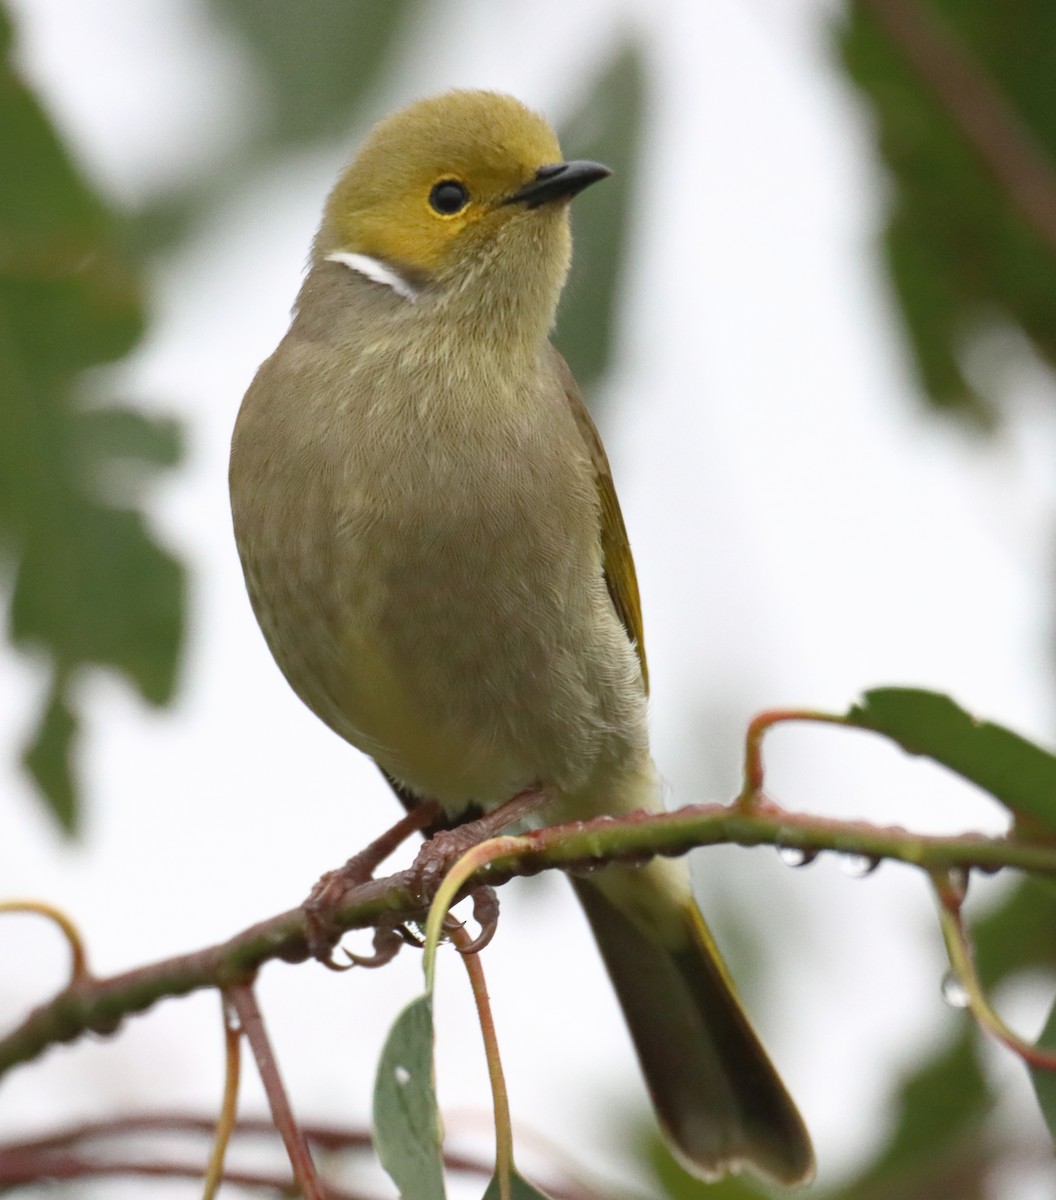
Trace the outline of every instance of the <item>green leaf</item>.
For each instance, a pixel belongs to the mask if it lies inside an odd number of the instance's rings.
[[[946,696],[935,692],[906,688],[871,689],[847,714],[850,723],[886,735],[910,753],[931,758],[990,793],[1016,815],[1040,824],[1048,831],[1056,831],[1056,756],[1004,727],[975,718]]]
[[[985,424],[994,422],[1002,390],[999,372],[990,379],[968,378],[964,368],[966,346],[1006,323],[1020,329],[1047,363],[1056,365],[1056,264],[1050,249],[1013,203],[921,76],[864,3],[847,3],[838,37],[843,63],[872,113],[890,201],[883,246],[908,338],[929,401]],[[1056,158],[1056,110],[1051,83],[1056,76],[1056,6],[1049,0],[1022,0],[1014,4],[995,4],[988,0],[933,0],[917,6],[929,25],[938,19],[940,38],[973,61],[1026,129],[1028,141],[1036,144],[1020,174],[1032,175],[1031,156],[1050,163]],[[985,122],[988,106],[962,85],[965,103]],[[946,71],[942,49],[930,48],[930,71],[937,75]]]
[[[1014,889],[999,906],[973,923],[972,936],[974,944],[977,970],[984,987],[990,991],[1016,973],[1025,970],[1056,970],[1056,893],[1047,879],[1026,877],[1018,881]]]
[[[1032,1068],[1030,1073],[1039,1104],[1051,1137],[1056,1143],[1056,1072]],[[1056,1004],[1054,1004],[1037,1043],[1038,1047],[1050,1053],[1056,1052]]]
[[[498,1177],[493,1177],[484,1195],[483,1200],[549,1200],[547,1194],[539,1190],[524,1179],[517,1171],[513,1170],[510,1177],[508,1194],[503,1192]]]
[[[52,674],[49,703],[22,759],[64,831],[76,830],[78,814],[74,743],[79,723],[68,690],[80,667],[90,664],[116,668],[153,704],[172,697],[183,628],[184,582],[182,567],[154,538],[137,503],[145,480],[180,456],[175,424],[151,420],[126,409],[100,406],[96,386],[91,409],[83,403],[88,371],[124,357],[137,343],[147,323],[139,266],[127,253],[127,220],[109,209],[80,174],[39,102],[19,78],[12,61],[10,26],[0,8],[0,178],[0,480],[0,567],[15,577],[7,623],[12,642],[44,659]]]
[[[619,278],[626,252],[632,200],[636,193],[645,99],[645,69],[642,51],[636,42],[628,42],[618,48],[579,109],[561,128],[562,150],[567,158],[591,158],[612,167],[614,176],[593,186],[573,204],[574,255],[571,275],[562,300],[555,341],[584,392],[605,372],[611,359],[614,329],[619,297]]]
[[[64,671],[74,664],[87,663],[116,666],[151,704],[162,705],[172,698],[182,625],[183,590],[181,569],[174,558],[155,544],[139,512],[113,509],[60,493],[55,496],[55,526],[25,545],[11,605],[11,632],[16,643],[45,647]]]
[[[83,457],[86,478],[90,478],[106,460],[125,460],[134,465],[174,467],[180,462],[183,452],[183,440],[181,426],[172,419],[151,417],[130,409],[102,408],[86,410],[78,414],[79,429],[75,435],[75,442]]]
[[[71,751],[77,727],[76,717],[67,703],[60,683],[56,681],[50,695],[42,718],[31,742],[23,752],[23,764],[44,794],[49,798],[52,810],[65,832],[73,833],[76,821],[76,795],[71,764]]]
[[[445,1194],[443,1177],[442,1128],[436,1098],[433,1073],[433,1049],[434,1039],[431,996],[423,994],[400,1013],[391,1029],[382,1052],[375,1083],[373,1108],[375,1144],[380,1161],[398,1188],[401,1200],[443,1200]]]

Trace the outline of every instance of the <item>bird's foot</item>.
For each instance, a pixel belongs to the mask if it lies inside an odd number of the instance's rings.
[[[424,905],[431,903],[443,879],[458,860],[473,847],[496,836],[512,824],[535,812],[550,800],[550,795],[541,787],[535,786],[521,792],[497,808],[479,818],[447,830],[439,830],[422,846],[411,868],[412,886]]]
[[[434,834],[421,848],[411,868],[413,889],[426,907],[431,903],[445,877],[454,865],[467,851],[499,834],[510,825],[534,813],[551,798],[542,787],[533,787],[518,794],[498,808],[480,818],[449,830],[442,830]],[[474,918],[480,926],[480,931],[470,944],[460,948],[462,953],[477,953],[493,938],[497,925],[499,902],[494,889],[482,885],[469,893],[473,900]]]
[[[338,964],[332,961],[332,953],[343,932],[334,926],[333,915],[349,891],[371,880],[379,865],[407,838],[438,819],[442,811],[434,801],[425,801],[418,806],[339,868],[327,872],[317,881],[303,905],[307,919],[307,938],[309,954],[334,970],[344,970],[353,964]],[[389,953],[392,943],[387,934],[395,933],[402,945],[404,939],[397,929],[378,927],[375,938],[375,953],[358,965],[379,965],[395,956],[399,946]],[[348,955],[355,962],[357,956]]]
[[[360,955],[344,950],[349,962],[345,964],[338,964],[329,959],[327,965],[336,970],[344,970],[354,966],[369,968],[381,967],[393,960],[404,945],[410,944],[420,948],[421,942],[401,923],[399,924],[379,924],[375,929],[373,941],[374,953],[370,955]]]

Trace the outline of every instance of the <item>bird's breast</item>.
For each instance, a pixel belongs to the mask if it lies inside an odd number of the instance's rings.
[[[429,378],[418,363],[396,361],[336,383],[320,412],[314,443],[303,440],[303,421],[275,420],[268,444],[266,497],[234,504],[250,591],[273,652],[296,690],[323,719],[416,791],[434,796],[454,809],[472,800],[490,806],[539,781],[573,791],[589,775],[599,755],[644,740],[644,700],[633,651],[611,607],[602,576],[598,507],[590,460],[563,397],[532,381]]]

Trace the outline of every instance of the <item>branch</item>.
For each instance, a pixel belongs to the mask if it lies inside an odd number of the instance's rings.
[[[640,862],[657,855],[679,856],[696,847],[715,844],[793,848],[811,854],[826,850],[876,860],[892,859],[935,873],[976,869],[991,873],[1006,867],[1056,877],[1056,847],[972,833],[953,837],[923,836],[900,828],[826,819],[788,812],[766,802],[748,808],[717,805],[690,806],[670,813],[572,823],[531,832],[515,839],[519,848],[500,855],[472,875],[462,892],[555,868],[573,872],[616,861]],[[78,977],[52,999],[35,1008],[0,1044],[0,1076],[18,1064],[30,1062],[53,1044],[71,1041],[89,1032],[114,1033],[126,1017],[145,1011],[162,998],[181,996],[203,988],[229,988],[249,978],[267,961],[301,962],[308,957],[309,916],[303,905],[261,922],[222,943],[191,954],[170,958],[110,978]],[[414,921],[425,917],[426,909],[412,868],[382,879],[351,885],[332,899],[333,926],[343,931],[375,926],[381,921]]]
[[[936,12],[920,0],[857,0],[859,6],[869,11],[906,58],[1003,191],[1056,257],[1056,168],[1046,150],[982,66],[963,47]]]
[[[201,1165],[193,1161],[159,1160],[143,1162],[141,1137],[196,1134],[206,1139],[215,1131],[215,1117],[188,1113],[159,1112],[103,1118],[69,1125],[37,1138],[0,1143],[0,1190],[52,1180],[143,1175],[202,1179]],[[331,1154],[373,1150],[373,1140],[369,1131],[346,1126],[305,1123],[300,1128],[309,1144],[317,1150]],[[614,1196],[612,1187],[593,1186],[577,1178],[560,1176],[547,1180],[547,1191],[556,1200],[595,1200],[602,1195]],[[223,1180],[286,1195],[290,1191],[291,1177],[229,1168]],[[444,1163],[450,1171],[487,1179],[494,1171],[493,1159],[444,1149]],[[258,1136],[271,1141],[278,1134],[270,1118],[240,1118],[233,1132],[239,1143]],[[339,1191],[327,1183],[326,1200],[373,1200],[357,1192]]]
[[[201,1164],[172,1161],[146,1161],[116,1157],[108,1160],[99,1160],[70,1154],[59,1161],[49,1157],[39,1160],[31,1156],[0,1166],[0,1187],[8,1188],[61,1180],[82,1180],[92,1178],[111,1178],[124,1179],[136,1177],[202,1180]],[[274,1195],[292,1195],[290,1177],[279,1174],[239,1169],[225,1172],[224,1180],[229,1183],[267,1191]],[[324,1200],[377,1200],[368,1193],[347,1191],[328,1184]]]

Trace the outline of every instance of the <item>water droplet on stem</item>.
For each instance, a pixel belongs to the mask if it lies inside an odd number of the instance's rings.
[[[970,1005],[969,993],[955,973],[951,970],[944,975],[941,985],[941,994],[945,1003],[954,1009],[964,1009]]]
[[[953,867],[947,873],[947,878],[949,885],[954,891],[962,902],[967,894],[970,876],[969,872],[966,868],[960,867]]]
[[[878,858],[869,855],[849,853],[840,856],[840,870],[850,878],[864,878],[876,870],[880,862]]]
[[[815,860],[819,852],[815,850],[809,850],[793,846],[780,846],[777,851],[780,861],[787,866],[795,868],[808,866]]]

